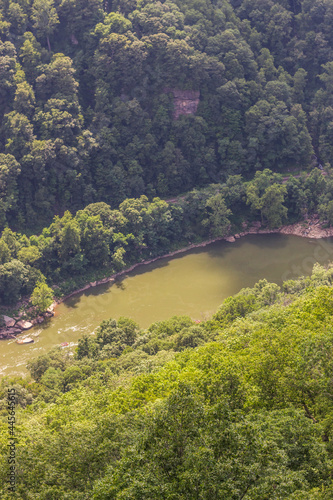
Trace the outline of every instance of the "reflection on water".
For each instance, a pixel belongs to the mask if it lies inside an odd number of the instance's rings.
[[[194,319],[206,319],[211,316],[226,297],[238,292],[241,288],[252,285],[261,278],[281,284],[283,280],[310,273],[315,261],[319,261],[322,265],[333,259],[333,240],[311,240],[293,236],[273,234],[269,235],[251,235],[238,240],[234,243],[218,242],[203,248],[197,248],[169,259],[163,259],[152,264],[145,265],[112,284],[105,284],[88,290],[69,299],[57,307],[55,317],[51,320],[22,335],[34,337],[34,344],[19,345],[13,340],[0,342],[0,374],[24,374],[27,360],[46,352],[53,346],[66,342],[71,344],[65,349],[71,349],[83,333],[92,333],[102,320],[112,317],[127,316],[137,321],[141,327],[146,327],[153,322],[177,315],[187,314]]]

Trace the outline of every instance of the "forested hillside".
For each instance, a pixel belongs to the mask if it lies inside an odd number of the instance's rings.
[[[32,293],[33,316],[44,312],[53,296],[60,297],[79,286],[193,242],[243,231],[255,223],[269,229],[311,217],[333,227],[333,0],[1,0],[0,5],[0,289],[1,314]],[[0,380],[0,497],[4,500],[331,500],[333,496],[332,313],[333,268],[316,265],[311,276],[279,285],[262,281],[225,300],[213,318],[201,323],[182,316],[155,323],[145,331],[129,318],[104,321],[94,334],[81,337],[74,355],[59,347],[29,363],[29,377]],[[10,404],[16,407],[16,493],[8,492],[8,448]]]
[[[50,222],[54,214],[61,215],[68,209],[76,211],[91,203],[104,201],[115,208],[126,198],[144,195],[151,199],[155,196],[166,197],[210,183],[224,182],[229,174],[252,178],[255,171],[269,168],[280,173],[288,169],[332,162],[333,92],[333,0],[177,0],[173,1],[93,0],[2,0],[0,8],[0,196],[0,226],[8,223],[14,229],[42,227]]]
[[[109,276],[120,271],[133,264],[165,254],[173,250],[186,247],[189,243],[224,237],[251,227],[252,223],[271,229],[277,228],[284,223],[290,223],[319,214],[323,225],[333,225],[333,169],[327,168],[325,174],[316,167],[308,173],[283,179],[281,175],[267,169],[257,172],[252,180],[246,181],[239,175],[229,176],[225,183],[212,184],[200,190],[194,190],[170,203],[155,197],[151,202],[146,196],[124,200],[116,210],[103,202],[91,204],[74,214],[67,210],[62,217],[56,216],[53,222],[39,234],[28,236],[5,228],[0,238],[0,305],[13,306],[24,296],[30,295],[38,284],[46,281],[55,288],[48,293],[61,297],[91,281]]]
[[[79,342],[75,358],[59,347],[29,363],[32,379],[1,380],[0,388],[0,447],[3,458],[0,464],[1,499],[38,500],[195,500],[274,500],[330,500],[333,494],[332,471],[332,418],[332,346],[333,268],[325,269],[317,265],[311,277],[285,282],[281,288],[264,280],[226,300],[212,319],[199,325],[186,317],[176,317],[152,325],[144,332],[131,320],[124,318],[102,322],[95,335],[85,335]],[[16,390],[17,443],[16,472],[17,487],[15,495],[7,494],[7,386]]]

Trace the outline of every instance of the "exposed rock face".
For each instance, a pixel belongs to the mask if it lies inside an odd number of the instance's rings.
[[[5,331],[1,330],[0,333],[0,340],[6,340],[14,338],[14,335],[10,333],[9,334],[7,330]]]
[[[172,93],[174,100],[174,106],[173,117],[176,121],[180,115],[184,115],[195,114],[197,110],[200,98],[200,91],[188,90],[184,90],[165,88],[164,91],[166,93]]]
[[[72,44],[74,45],[78,45],[78,41],[74,34],[71,34],[70,39]]]
[[[3,317],[5,324],[7,328],[13,327],[15,324],[15,319],[12,318],[8,316],[4,315]]]
[[[6,331],[7,334],[14,335],[19,334],[21,333],[21,329],[17,328],[8,328]]]
[[[319,216],[314,215],[306,220],[292,225],[284,226],[279,229],[282,234],[290,234],[302,236],[310,238],[317,239],[325,237],[329,237],[333,236],[333,227],[326,228],[322,228],[322,224],[318,217]]]

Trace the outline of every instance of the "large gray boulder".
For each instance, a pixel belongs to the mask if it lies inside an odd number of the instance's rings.
[[[9,328],[14,326],[16,322],[14,318],[4,315],[3,317],[6,327]]]
[[[23,320],[22,320],[17,323],[17,326],[23,330],[25,330],[29,329],[34,325],[31,322]]]

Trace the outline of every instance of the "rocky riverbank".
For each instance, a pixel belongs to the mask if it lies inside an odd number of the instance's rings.
[[[115,279],[132,271],[139,266],[150,264],[163,258],[168,258],[188,251],[194,248],[204,247],[212,243],[223,240],[232,243],[244,236],[251,234],[269,234],[278,233],[318,239],[333,236],[333,227],[327,228],[323,228],[318,216],[315,215],[310,218],[291,225],[287,225],[274,229],[262,229],[259,221],[255,222],[249,227],[245,221],[242,224],[244,231],[225,237],[219,237],[196,244],[192,244],[186,247],[152,259],[139,262],[124,270],[110,276],[94,282],[90,282],[82,288],[74,291],[68,295],[60,299],[54,304],[62,302],[69,298],[90,288],[106,283],[115,281]]]
[[[297,236],[316,239],[324,238],[333,236],[333,227],[325,228],[323,226],[319,219],[318,214],[301,221],[294,224],[281,226],[280,228],[274,229],[261,229],[261,223],[259,222],[254,223],[251,227],[243,232],[239,233],[239,235],[235,235],[235,238],[243,236],[250,234],[266,234],[277,233]],[[228,238],[224,238],[229,242],[232,237]]]
[[[42,316],[40,315],[33,319],[29,321],[22,319],[24,313],[20,313],[18,316],[12,317],[3,315],[3,320],[4,326],[0,330],[0,340],[9,339],[15,338],[16,336],[33,327],[34,325],[39,324],[45,321],[45,319],[52,317],[54,314],[54,308],[56,304],[55,301]]]
[[[301,222],[290,225],[284,226],[279,229],[279,232],[283,234],[290,234],[304,237],[317,239],[329,237],[333,236],[333,227],[323,228],[318,216],[314,216]]]
[[[244,236],[251,234],[266,234],[279,233],[317,239],[333,236],[333,227],[323,228],[318,216],[314,215],[312,217],[291,225],[286,225],[276,229],[262,229],[261,222],[254,222],[250,227],[245,221],[242,225],[243,231],[230,236],[214,238],[197,244],[192,244],[186,247],[155,258],[137,263],[124,270],[97,281],[88,283],[83,287],[74,291],[68,295],[54,302],[44,314],[30,321],[25,321],[20,317],[11,318],[7,316],[4,316],[5,327],[0,330],[0,339],[8,339],[12,338],[37,324],[42,323],[45,319],[54,316],[54,309],[56,305],[77,294],[85,291],[92,287],[115,281],[119,277],[125,275],[140,266],[150,264],[163,258],[168,258],[185,252],[194,248],[204,247],[214,242],[224,240],[231,243]]]

